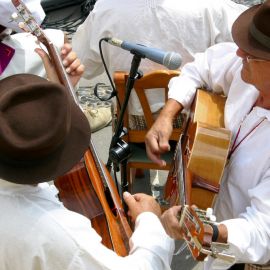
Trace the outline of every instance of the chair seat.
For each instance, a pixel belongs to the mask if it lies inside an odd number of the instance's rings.
[[[147,156],[146,152],[145,145],[141,143],[129,143],[130,148],[131,152],[131,156],[128,158],[128,162],[137,163],[146,163],[153,164],[153,163]],[[169,164],[172,162],[174,153],[174,152],[173,148],[171,151],[167,152],[162,155],[162,159],[164,159],[168,165]],[[158,165],[157,166],[158,168]]]

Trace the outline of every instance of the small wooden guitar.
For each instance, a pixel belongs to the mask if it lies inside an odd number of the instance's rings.
[[[131,229],[127,221],[123,207],[115,184],[104,164],[100,160],[91,139],[88,149],[81,162],[76,165],[71,171],[55,180],[55,184],[59,190],[59,196],[61,200],[68,209],[78,212],[88,217],[91,221],[92,225],[102,238],[103,244],[112,249],[119,255],[124,256],[128,254],[129,250],[129,239],[132,233]],[[61,58],[55,46],[48,38],[37,23],[24,3],[19,0],[12,0],[13,5],[16,7],[19,15],[31,32],[46,48],[56,70],[59,80],[67,89],[79,106],[75,92],[63,65]]]
[[[187,244],[192,255],[194,259],[200,261],[204,260],[205,257],[209,255],[229,262],[234,264],[235,258],[233,255],[227,254],[225,250],[229,248],[229,244],[220,243],[211,241],[212,234],[206,230],[205,224],[209,224],[214,223],[214,217],[210,208],[205,211],[198,208],[193,208],[187,205],[183,205],[179,217],[179,223],[181,228],[181,232],[183,237]]]

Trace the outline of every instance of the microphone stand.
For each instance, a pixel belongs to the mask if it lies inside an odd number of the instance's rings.
[[[127,206],[125,204],[123,200],[122,195],[124,191],[128,191],[128,186],[126,170],[127,162],[127,158],[131,155],[130,150],[128,145],[120,139],[125,133],[123,129],[123,122],[124,114],[126,110],[131,91],[133,87],[136,80],[141,78],[142,74],[138,70],[140,63],[142,58],[145,58],[145,56],[137,52],[131,51],[134,55],[132,61],[130,70],[126,85],[126,92],[123,104],[122,104],[119,117],[117,123],[114,134],[112,137],[109,149],[109,155],[106,166],[110,173],[112,168],[112,163],[118,167],[119,167],[119,164],[122,164],[121,177],[121,192],[120,196],[122,200],[124,205],[124,209],[127,210]],[[118,186],[117,180],[115,185]],[[126,152],[123,154],[122,156],[122,152]]]

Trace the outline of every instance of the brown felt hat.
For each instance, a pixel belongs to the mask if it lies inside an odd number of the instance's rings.
[[[66,89],[61,85],[50,82],[43,78],[29,74],[18,74],[6,78],[0,81],[0,178],[4,179],[11,182],[22,184],[34,184],[54,179],[70,170],[77,163],[78,163],[87,149],[90,139],[90,129],[89,124],[85,116]]]
[[[249,54],[256,57],[268,60],[270,60],[270,0],[266,0],[263,4],[253,6],[244,12],[237,18],[232,27],[232,35],[235,42],[238,46],[240,48]]]

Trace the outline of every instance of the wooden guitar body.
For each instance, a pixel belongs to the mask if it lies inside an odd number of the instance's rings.
[[[102,238],[102,243],[109,248],[115,251],[118,255],[123,256],[128,255],[129,248],[128,241],[132,233],[121,204],[120,197],[116,195],[117,191],[115,184],[104,164],[102,164],[102,169],[96,164],[95,155],[91,154],[96,150],[90,146],[90,149],[85,154],[83,159],[71,171],[55,180],[54,182],[59,191],[59,196],[64,205],[70,210],[77,212],[89,218],[92,226]],[[110,187],[113,191],[113,196],[105,186],[102,178],[102,174],[106,174]],[[114,202],[116,199],[116,205]]]
[[[59,191],[59,197],[61,202],[70,210],[81,214],[85,216],[91,220],[92,227],[96,230],[98,234],[103,236],[102,243],[111,249],[113,248],[111,240],[107,233],[108,228],[106,218],[104,211],[95,191],[90,179],[83,160],[80,163],[73,167],[73,169],[66,174],[60,177],[53,182]],[[85,179],[89,179],[89,181],[85,181]]]
[[[180,164],[174,164],[169,174],[167,184],[165,191],[165,198],[171,206],[180,203],[190,205],[194,204],[203,209],[211,207],[214,199],[219,190],[220,183],[226,163],[230,144],[231,132],[224,128],[224,111],[225,97],[221,96],[202,90],[198,90],[192,106],[190,116],[185,134],[181,137],[181,141],[176,149],[175,161]],[[172,182],[174,182],[173,187],[172,191]]]
[[[201,90],[198,90],[192,112],[192,120],[189,125],[187,142],[184,154],[188,157],[183,159],[189,161],[186,165],[188,172],[186,173],[187,177],[192,177],[191,181],[192,185],[188,201],[192,204],[196,204],[199,208],[204,209],[211,207],[215,196],[219,191],[220,183],[227,160],[230,145],[231,133],[229,130],[224,128],[224,113],[225,97],[221,96]]]

